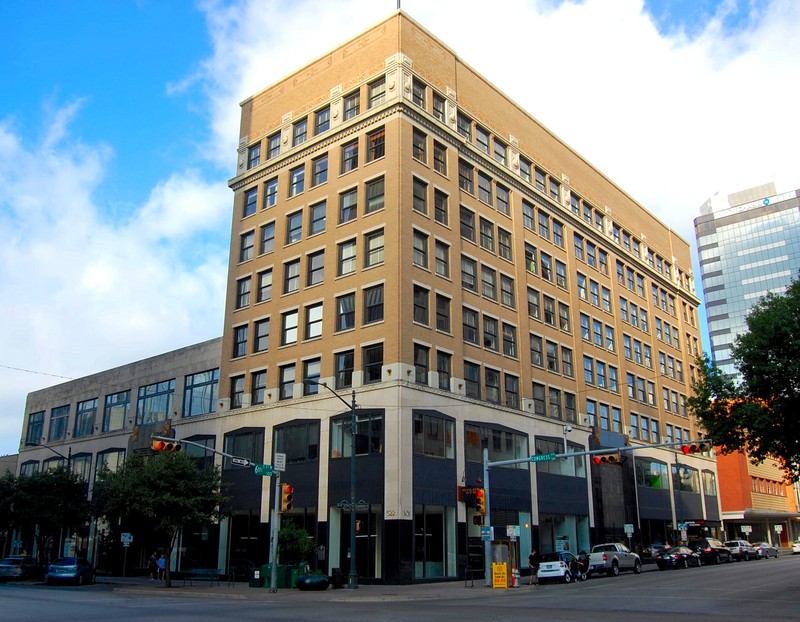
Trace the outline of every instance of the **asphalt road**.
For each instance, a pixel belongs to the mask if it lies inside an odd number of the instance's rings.
[[[167,619],[173,622],[219,620],[287,622],[356,620],[367,622],[435,620],[439,622],[538,620],[560,622],[576,621],[656,622],[701,616],[703,620],[732,622],[760,620],[768,616],[770,622],[800,619],[800,556],[658,572],[650,565],[642,575],[624,574],[617,578],[593,577],[586,582],[502,590],[487,588],[476,582],[474,587],[465,587],[463,582],[406,586],[361,586],[359,590],[328,590],[324,592],[305,592],[249,588],[247,584],[206,586],[164,588],[160,583],[103,579],[97,585],[75,587],[7,583],[0,586],[0,620],[11,622],[39,622],[72,620],[114,622]]]

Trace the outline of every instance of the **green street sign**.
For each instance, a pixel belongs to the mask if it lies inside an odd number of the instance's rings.
[[[254,467],[255,475],[260,476],[264,476],[271,477],[273,474],[273,466],[266,464],[255,464]]]
[[[542,462],[555,460],[557,455],[556,453],[548,453],[544,454],[531,455],[530,462]]]

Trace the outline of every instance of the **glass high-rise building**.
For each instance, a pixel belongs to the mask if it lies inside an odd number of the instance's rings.
[[[737,336],[746,330],[745,318],[751,307],[769,292],[782,293],[797,274],[800,267],[800,190],[777,194],[773,182],[761,186],[722,197],[714,196],[699,208],[701,215],[694,220],[699,256],[703,291],[705,297],[712,356],[717,367],[727,374],[737,374],[731,355],[731,348]]]

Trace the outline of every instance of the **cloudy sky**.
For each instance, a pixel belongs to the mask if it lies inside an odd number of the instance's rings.
[[[31,391],[221,335],[232,195],[226,186],[235,166],[240,101],[395,12],[397,0],[113,0],[3,0],[0,13],[0,455],[18,451],[26,394]],[[502,0],[402,0],[402,8],[682,236],[693,241],[692,223],[699,205],[711,196],[774,181],[779,192],[800,188],[798,104],[800,97],[800,3],[795,0]]]

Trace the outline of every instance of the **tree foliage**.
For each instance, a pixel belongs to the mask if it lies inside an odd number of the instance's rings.
[[[98,477],[93,490],[93,510],[96,516],[104,518],[114,525],[120,520],[129,525],[136,525],[139,531],[149,532],[153,537],[161,539],[169,561],[176,534],[183,527],[209,524],[218,516],[219,506],[223,499],[220,493],[221,477],[218,467],[198,468],[196,460],[185,454],[164,452],[151,456],[131,454],[117,472],[104,471]],[[167,565],[166,582],[170,586],[169,568]]]
[[[281,563],[296,563],[308,561],[308,554],[312,552],[315,548],[313,540],[307,530],[304,529],[295,523],[295,521],[290,518],[283,522],[279,531],[278,538],[278,546],[279,556]]]
[[[687,400],[692,412],[698,417],[708,434],[725,453],[744,450],[755,463],[769,458],[777,460],[793,481],[800,479],[800,366],[800,282],[794,281],[783,295],[769,294],[752,308],[746,317],[747,331],[737,338],[732,348],[732,357],[741,377],[738,383],[727,377],[706,357],[700,361],[701,372],[699,380],[694,383],[695,396]]]

